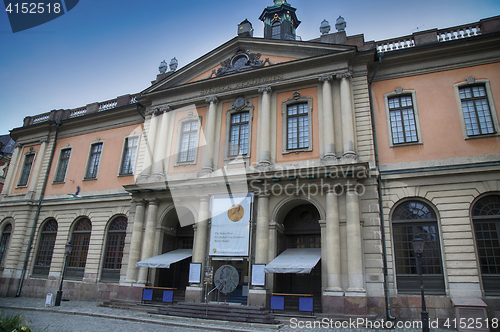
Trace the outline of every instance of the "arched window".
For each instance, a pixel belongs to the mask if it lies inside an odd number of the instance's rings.
[[[57,220],[51,219],[43,226],[42,230],[36,258],[35,265],[33,272],[33,276],[38,277],[47,277],[49,273],[52,258],[58,227]]]
[[[392,219],[394,242],[395,264],[398,293],[420,293],[420,288],[416,257],[412,244],[412,240],[416,237],[420,237],[425,240],[424,251],[422,255],[422,271],[425,289],[428,294],[445,294],[445,288],[439,236],[436,213],[427,205],[419,201],[407,201],[398,206],[394,211],[392,215]]]
[[[106,247],[103,269],[101,279],[101,281],[108,282],[119,282],[120,270],[122,265],[123,251],[125,243],[127,224],[127,217],[119,217],[113,220],[109,228],[107,236]]]
[[[92,226],[91,222],[88,218],[84,218],[79,220],[76,224],[74,228],[71,242],[73,246],[70,256],[68,258],[68,263],[65,276],[66,279],[77,280],[82,280],[86,264],[86,262],[89,246],[90,239]]]
[[[480,263],[483,286],[485,295],[500,295],[500,195],[492,195],[480,199],[473,207],[472,213],[478,256]]]
[[[0,267],[3,267],[5,262],[6,253],[8,248],[9,242],[11,236],[12,230],[12,226],[9,222],[3,229],[0,240]]]
[[[271,30],[272,28],[272,39],[281,39],[281,22],[277,21],[276,21],[272,24]]]

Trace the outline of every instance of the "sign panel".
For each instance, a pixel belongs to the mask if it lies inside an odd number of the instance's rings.
[[[252,280],[251,284],[254,286],[265,286],[265,274],[264,269],[265,265],[263,264],[256,264],[252,265]]]
[[[245,194],[221,195],[212,195],[211,202],[212,222],[210,238],[210,256],[249,256],[250,227],[251,209],[253,198],[253,193],[243,193]]]
[[[201,268],[202,264],[200,263],[190,263],[189,279],[189,283],[200,283],[201,281]]]

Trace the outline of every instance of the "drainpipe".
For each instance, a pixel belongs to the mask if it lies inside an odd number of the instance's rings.
[[[384,290],[386,306],[386,316],[388,320],[394,320],[397,318],[391,315],[389,292],[388,278],[387,259],[387,254],[385,230],[385,222],[383,212],[382,192],[381,181],[380,169],[379,164],[377,140],[376,135],[376,129],[374,119],[374,115],[371,85],[375,77],[382,62],[383,53],[381,52],[377,54],[378,64],[374,73],[371,79],[368,84],[371,119],[374,148],[376,167],[377,171],[378,169],[377,184],[379,209],[379,213],[381,232],[381,236],[383,256],[383,264],[384,286]]]
[[[137,107],[136,109],[137,111],[144,120],[145,120],[145,116],[140,112],[139,108],[140,106],[144,108],[144,106],[137,102]]]
[[[58,130],[61,123],[60,121],[55,121],[56,127],[54,142],[51,153],[46,173],[37,209],[32,229],[28,247],[27,249],[20,281],[18,289],[16,294],[16,298],[20,296],[25,277],[27,269],[30,254],[36,230],[38,220],[40,213],[41,208],[43,201],[45,191],[51,166],[55,151],[58,135]]]

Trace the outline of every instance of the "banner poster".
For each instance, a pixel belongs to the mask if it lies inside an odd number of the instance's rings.
[[[249,256],[250,226],[251,211],[253,199],[253,193],[243,193],[245,194],[219,195],[215,195],[211,197],[211,205],[212,221],[210,237],[210,256]]]

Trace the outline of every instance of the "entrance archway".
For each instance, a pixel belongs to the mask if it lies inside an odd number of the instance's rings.
[[[289,208],[282,221],[284,228],[283,233],[278,234],[278,255],[287,249],[304,248],[321,248],[321,228],[319,223],[320,217],[320,213],[312,203],[302,202],[297,203],[289,202],[296,206]],[[309,294],[314,296],[314,300],[315,306],[321,306],[321,289],[322,285],[321,266],[320,260],[310,273],[306,274],[288,273],[275,273],[274,293],[295,294]]]
[[[162,229],[161,254],[180,249],[193,249],[194,230],[193,228],[194,222],[194,217],[190,209],[179,207],[169,211],[165,216],[161,231]],[[189,265],[191,262],[191,256],[178,262],[171,264],[169,269],[158,269],[155,286],[173,288],[183,292],[188,284],[189,274]],[[179,219],[183,221],[184,227],[179,221]]]

